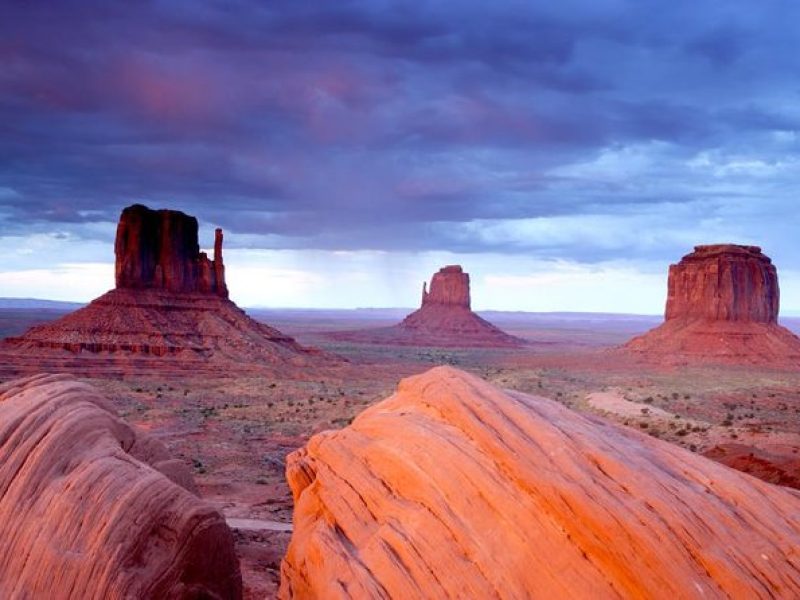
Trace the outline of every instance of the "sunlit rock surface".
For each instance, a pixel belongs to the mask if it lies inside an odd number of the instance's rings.
[[[282,568],[281,598],[776,598],[791,598],[800,595],[800,496],[643,434],[568,410],[552,401],[496,388],[476,377],[448,367],[440,367],[401,382],[396,394],[363,412],[346,429],[319,434],[288,458],[287,475],[295,499],[294,534]]]

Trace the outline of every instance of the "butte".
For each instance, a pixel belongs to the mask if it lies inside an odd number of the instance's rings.
[[[131,370],[146,372],[182,371],[199,372],[267,367],[284,368],[336,362],[316,349],[303,347],[292,338],[251,318],[229,299],[222,253],[223,234],[221,228],[216,230],[213,260],[198,248],[198,219],[178,211],[150,209],[140,204],[123,209],[117,229],[115,247],[115,288],[78,310],[58,320],[32,328],[20,337],[8,338],[0,346],[5,371],[15,373],[60,371],[114,374]]]
[[[800,339],[778,323],[779,303],[779,289],[777,271],[771,260],[758,247],[727,244],[698,246],[678,263],[670,266],[665,321],[662,325],[628,342],[620,350],[646,359],[673,364],[710,363],[739,364],[756,364],[789,367],[800,365]]]
[[[444,267],[434,274],[428,291],[427,284],[423,283],[421,307],[404,318],[402,322],[394,326],[367,330],[335,332],[330,334],[333,339],[378,344],[443,347],[480,347],[515,348],[524,345],[526,341],[508,334],[471,311],[470,284],[469,274],[464,272],[461,266],[452,265]]]

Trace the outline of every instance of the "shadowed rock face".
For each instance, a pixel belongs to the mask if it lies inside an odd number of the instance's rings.
[[[191,292],[211,293],[224,297],[228,296],[222,257],[222,230],[216,230],[213,260],[209,260],[206,254],[199,251],[197,219],[178,211],[168,210],[152,210],[142,205],[134,205],[123,209],[118,225],[115,244],[116,263],[115,267],[116,287],[134,289],[149,288],[162,289],[174,292]]]
[[[695,251],[685,257],[677,264],[670,267],[669,274],[666,319],[700,319],[718,321],[732,321],[766,323],[777,323],[779,307],[779,290],[777,272],[770,259],[762,253],[760,248],[752,246],[724,245],[695,246]]]
[[[771,261],[758,247],[723,244],[700,246],[669,269],[668,294],[664,324],[628,342],[622,349],[648,359],[671,363],[716,362],[739,364],[769,364],[792,367],[800,364],[800,338],[778,324],[779,290],[777,271]]]
[[[137,372],[207,371],[211,361],[226,368],[239,370],[250,367],[301,367],[311,362],[332,364],[339,361],[315,349],[303,347],[292,338],[271,327],[252,319],[228,299],[222,259],[222,231],[217,229],[215,244],[215,260],[210,260],[198,250],[198,224],[196,219],[178,211],[150,209],[139,204],[123,209],[118,226],[115,246],[117,287],[78,310],[58,320],[34,327],[21,336],[7,339],[0,345],[0,373],[18,375],[41,371],[43,363],[49,371],[92,374]],[[94,357],[83,361],[71,360],[75,354]],[[158,363],[139,359],[161,358]]]
[[[133,429],[116,416],[95,389],[65,376],[37,376],[0,385],[0,598],[120,599],[125,598],[195,598],[240,599],[242,586],[233,537],[221,514],[194,494],[192,475],[182,461],[173,460],[160,442]]]
[[[448,367],[441,367],[402,381],[396,394],[364,411],[346,429],[318,434],[287,460],[287,477],[295,499],[294,534],[282,567],[280,597],[371,598],[638,598],[797,597],[800,591],[800,496],[638,432],[574,412],[546,399],[498,389],[476,377]]]

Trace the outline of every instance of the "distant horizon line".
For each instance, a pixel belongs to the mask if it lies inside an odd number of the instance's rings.
[[[420,307],[389,306],[334,307],[273,306],[260,305],[242,305],[241,308],[248,310],[293,311],[414,311]],[[526,314],[563,315],[606,315],[640,317],[664,317],[664,313],[639,313],[604,311],[532,310],[506,310],[487,308],[472,309],[480,313]],[[15,308],[14,306],[3,306],[3,304],[21,303],[16,308],[26,308],[21,304],[28,303],[39,303],[47,305],[82,306],[88,305],[91,301],[59,300],[46,299],[45,298],[4,296],[0,298],[0,308]],[[781,310],[780,316],[787,317],[800,317],[800,309]]]

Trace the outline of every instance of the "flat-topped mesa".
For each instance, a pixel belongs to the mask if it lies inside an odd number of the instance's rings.
[[[710,362],[733,364],[766,364],[795,368],[800,362],[800,338],[778,324],[779,302],[779,288],[776,268],[759,247],[727,244],[697,246],[677,264],[670,266],[665,321],[661,325],[627,342],[621,349],[647,360],[655,360],[660,363],[683,364]]]
[[[460,265],[450,265],[444,267],[434,274],[431,280],[430,292],[423,283],[422,308],[433,305],[454,306],[462,307],[469,310],[471,305],[470,298],[470,285],[469,274],[464,272]]]
[[[200,252],[198,240],[198,223],[196,218],[179,211],[169,210],[153,210],[137,203],[123,210],[118,224],[115,245],[116,262],[115,267],[116,287],[126,289],[160,289],[176,292],[196,292],[228,297],[222,257],[222,229],[216,229],[213,260],[209,259],[206,253]]]
[[[669,272],[666,320],[682,319],[689,320],[728,321],[766,323],[777,323],[779,307],[779,288],[776,268],[759,247],[727,244],[697,246],[677,264],[670,266]]]

